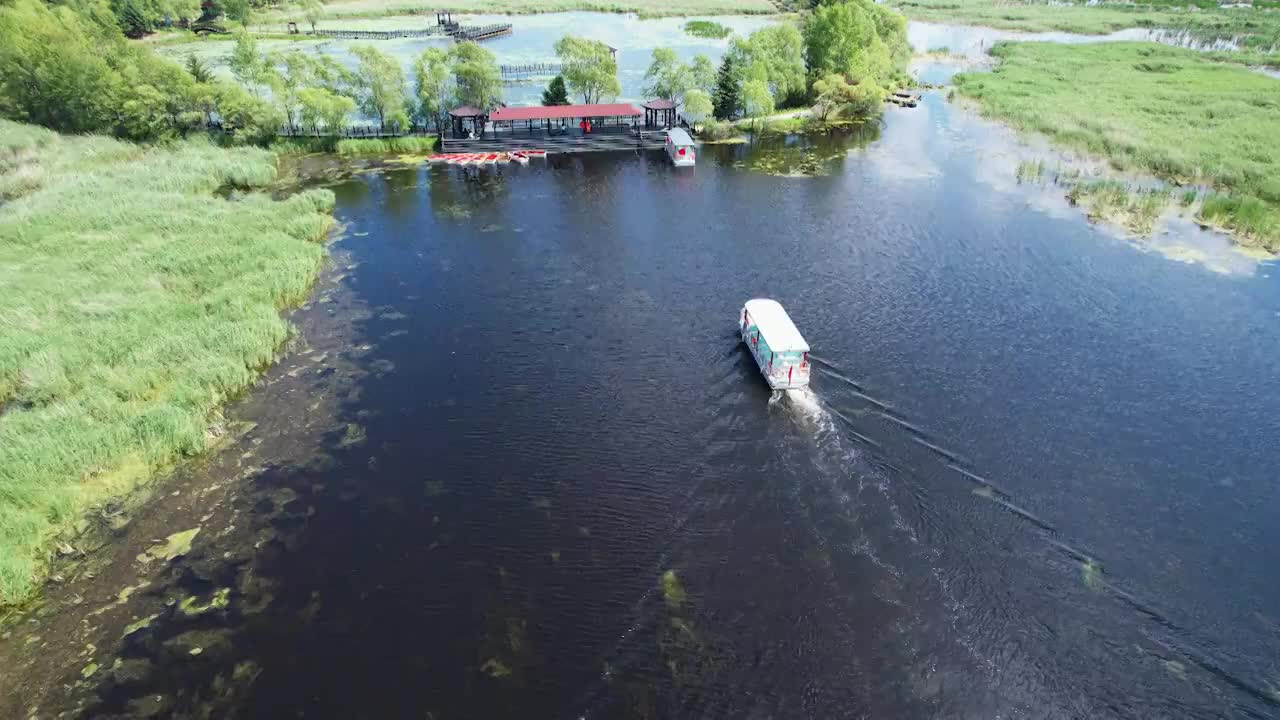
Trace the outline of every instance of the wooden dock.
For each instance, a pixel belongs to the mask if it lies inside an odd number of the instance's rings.
[[[502,134],[497,137],[487,137],[483,139],[458,139],[444,138],[441,151],[446,153],[493,152],[509,152],[519,150],[545,150],[549,153],[569,153],[661,149],[665,147],[666,131],[643,131],[637,135],[629,133],[606,133],[587,135],[553,136],[527,136]]]
[[[906,107],[913,108],[917,106],[921,96],[902,91],[898,91],[885,96],[885,102],[893,103],[901,107]]]
[[[543,62],[512,65],[499,65],[501,77],[504,82],[517,82],[528,80],[552,77],[561,74],[563,67],[561,63]]]
[[[423,29],[390,30],[386,31],[368,30],[322,29],[307,31],[306,35],[348,40],[383,40],[409,38],[449,37],[459,41],[469,41],[478,42],[510,34],[513,26],[509,23],[480,26],[440,25]]]
[[[380,31],[354,30],[333,30],[323,29],[305,32],[309,35],[339,39],[358,40],[382,40],[404,38],[421,38],[442,36],[446,34],[439,28],[429,28],[424,30],[402,30]]]

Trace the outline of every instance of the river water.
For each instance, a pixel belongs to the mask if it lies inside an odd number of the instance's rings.
[[[327,462],[280,457],[257,478],[273,528],[252,571],[274,591],[260,603],[242,576],[224,613],[193,622],[231,639],[195,664],[157,663],[145,682],[105,684],[92,716],[137,712],[139,698],[166,697],[174,714],[245,717],[425,718],[1262,718],[1280,713],[1280,524],[1274,459],[1280,431],[1280,289],[1269,265],[1242,258],[1226,269],[1174,261],[1088,223],[1054,193],[1016,184],[1000,131],[928,92],[925,101],[847,139],[704,148],[696,168],[673,169],[661,153],[581,155],[477,171],[421,165],[370,167],[330,178],[345,231],[339,301],[307,311],[331,316],[353,303],[365,308],[345,339],[363,368],[322,443]],[[774,398],[734,334],[741,302],[760,295],[780,299],[813,347],[812,389]],[[125,657],[152,657],[194,621],[167,619],[129,637]],[[306,408],[310,396],[275,391],[268,381],[265,399]],[[228,708],[221,688],[251,678]]]

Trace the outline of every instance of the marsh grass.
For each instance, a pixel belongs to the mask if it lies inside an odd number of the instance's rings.
[[[279,137],[271,145],[271,149],[279,154],[333,153],[344,156],[407,154],[424,154],[434,152],[438,146],[438,139],[433,136],[414,136],[379,138],[296,137]]]
[[[1072,185],[1068,193],[1070,200],[1084,208],[1092,219],[1106,221],[1123,227],[1139,235],[1149,235],[1154,229],[1156,222],[1169,203],[1171,196],[1169,190],[1132,188],[1126,182],[1109,181],[1082,182]]]
[[[222,434],[221,404],[250,384],[290,333],[280,309],[303,301],[327,253],[321,243],[331,225],[332,193],[312,190],[278,202],[261,193],[237,193],[234,202],[214,194],[222,188],[259,188],[276,178],[274,155],[261,149],[225,150],[203,142],[146,148],[99,137],[66,137],[37,128],[0,120],[0,288],[0,531],[0,605],[29,598],[44,568],[48,546],[57,534],[76,525],[87,509],[145,483],[177,459],[202,452]]]
[[[1094,5],[1070,2],[963,0],[890,0],[890,4],[913,20],[983,26],[1027,32],[1045,32],[1054,31],[1083,34],[1106,34],[1129,28],[1159,29],[1183,32],[1200,41],[1229,40],[1239,41],[1243,48],[1270,52],[1280,44],[1280,13],[1260,9],[1218,9],[1215,4],[1205,8],[1190,8],[1189,4],[1106,2]]]
[[[991,72],[960,73],[954,80],[958,92],[976,99],[983,113],[1008,121],[1017,128],[1043,133],[1053,140],[1106,158],[1119,169],[1148,172],[1177,184],[1202,183],[1217,189],[1213,202],[1204,202],[1200,218],[1235,231],[1238,242],[1280,252],[1280,142],[1280,82],[1238,67],[1212,62],[1196,52],[1147,43],[1110,43],[1090,45],[1062,45],[1047,43],[998,44],[992,51],[1002,62]]]

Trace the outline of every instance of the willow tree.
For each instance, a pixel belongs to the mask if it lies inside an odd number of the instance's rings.
[[[459,104],[472,106],[486,112],[496,106],[502,101],[503,89],[500,71],[493,53],[474,42],[460,42],[450,49],[451,68],[456,80],[456,99]]]
[[[457,86],[450,64],[448,53],[444,49],[431,47],[427,49],[415,59],[413,67],[417,104],[416,113],[422,120],[431,122],[439,133],[443,134],[448,120],[448,113],[456,96]]]
[[[555,43],[555,51],[562,64],[562,74],[571,92],[582,95],[585,104],[599,103],[603,98],[617,96],[621,91],[617,75],[617,64],[612,49],[603,42],[570,36],[564,36]]]
[[[359,60],[356,76],[356,96],[360,109],[368,115],[378,118],[380,129],[400,129],[408,126],[409,121],[406,111],[407,103],[404,74],[400,64],[395,58],[368,45],[353,47],[352,52]]]
[[[906,39],[905,21],[901,15],[867,0],[845,0],[841,2],[819,5],[806,20],[804,33],[806,65],[811,76],[818,79],[835,73],[847,77],[852,84],[870,82],[887,88],[898,80],[911,54]]]

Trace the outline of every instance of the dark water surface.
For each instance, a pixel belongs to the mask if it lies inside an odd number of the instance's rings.
[[[334,187],[355,267],[344,282],[374,313],[359,326],[373,372],[342,412],[366,434],[361,443],[332,438],[333,465],[309,470],[277,466],[258,482],[309,491],[288,543],[262,566],[278,593],[262,612],[238,618],[232,658],[154,692],[208,686],[239,657],[261,670],[235,710],[247,718],[1035,718],[1276,717],[1280,696],[1280,514],[1275,461],[1280,433],[1280,292],[1267,264],[1229,276],[1146,252],[990,180],[990,158],[938,95],[917,110],[898,114],[815,177],[782,177],[751,170],[751,147],[705,148],[696,169],[672,169],[661,154],[577,156],[477,172],[420,166],[359,175]],[[774,401],[733,332],[741,302],[757,295],[780,299],[814,347],[813,389]],[[668,569],[682,588],[662,589]]]

